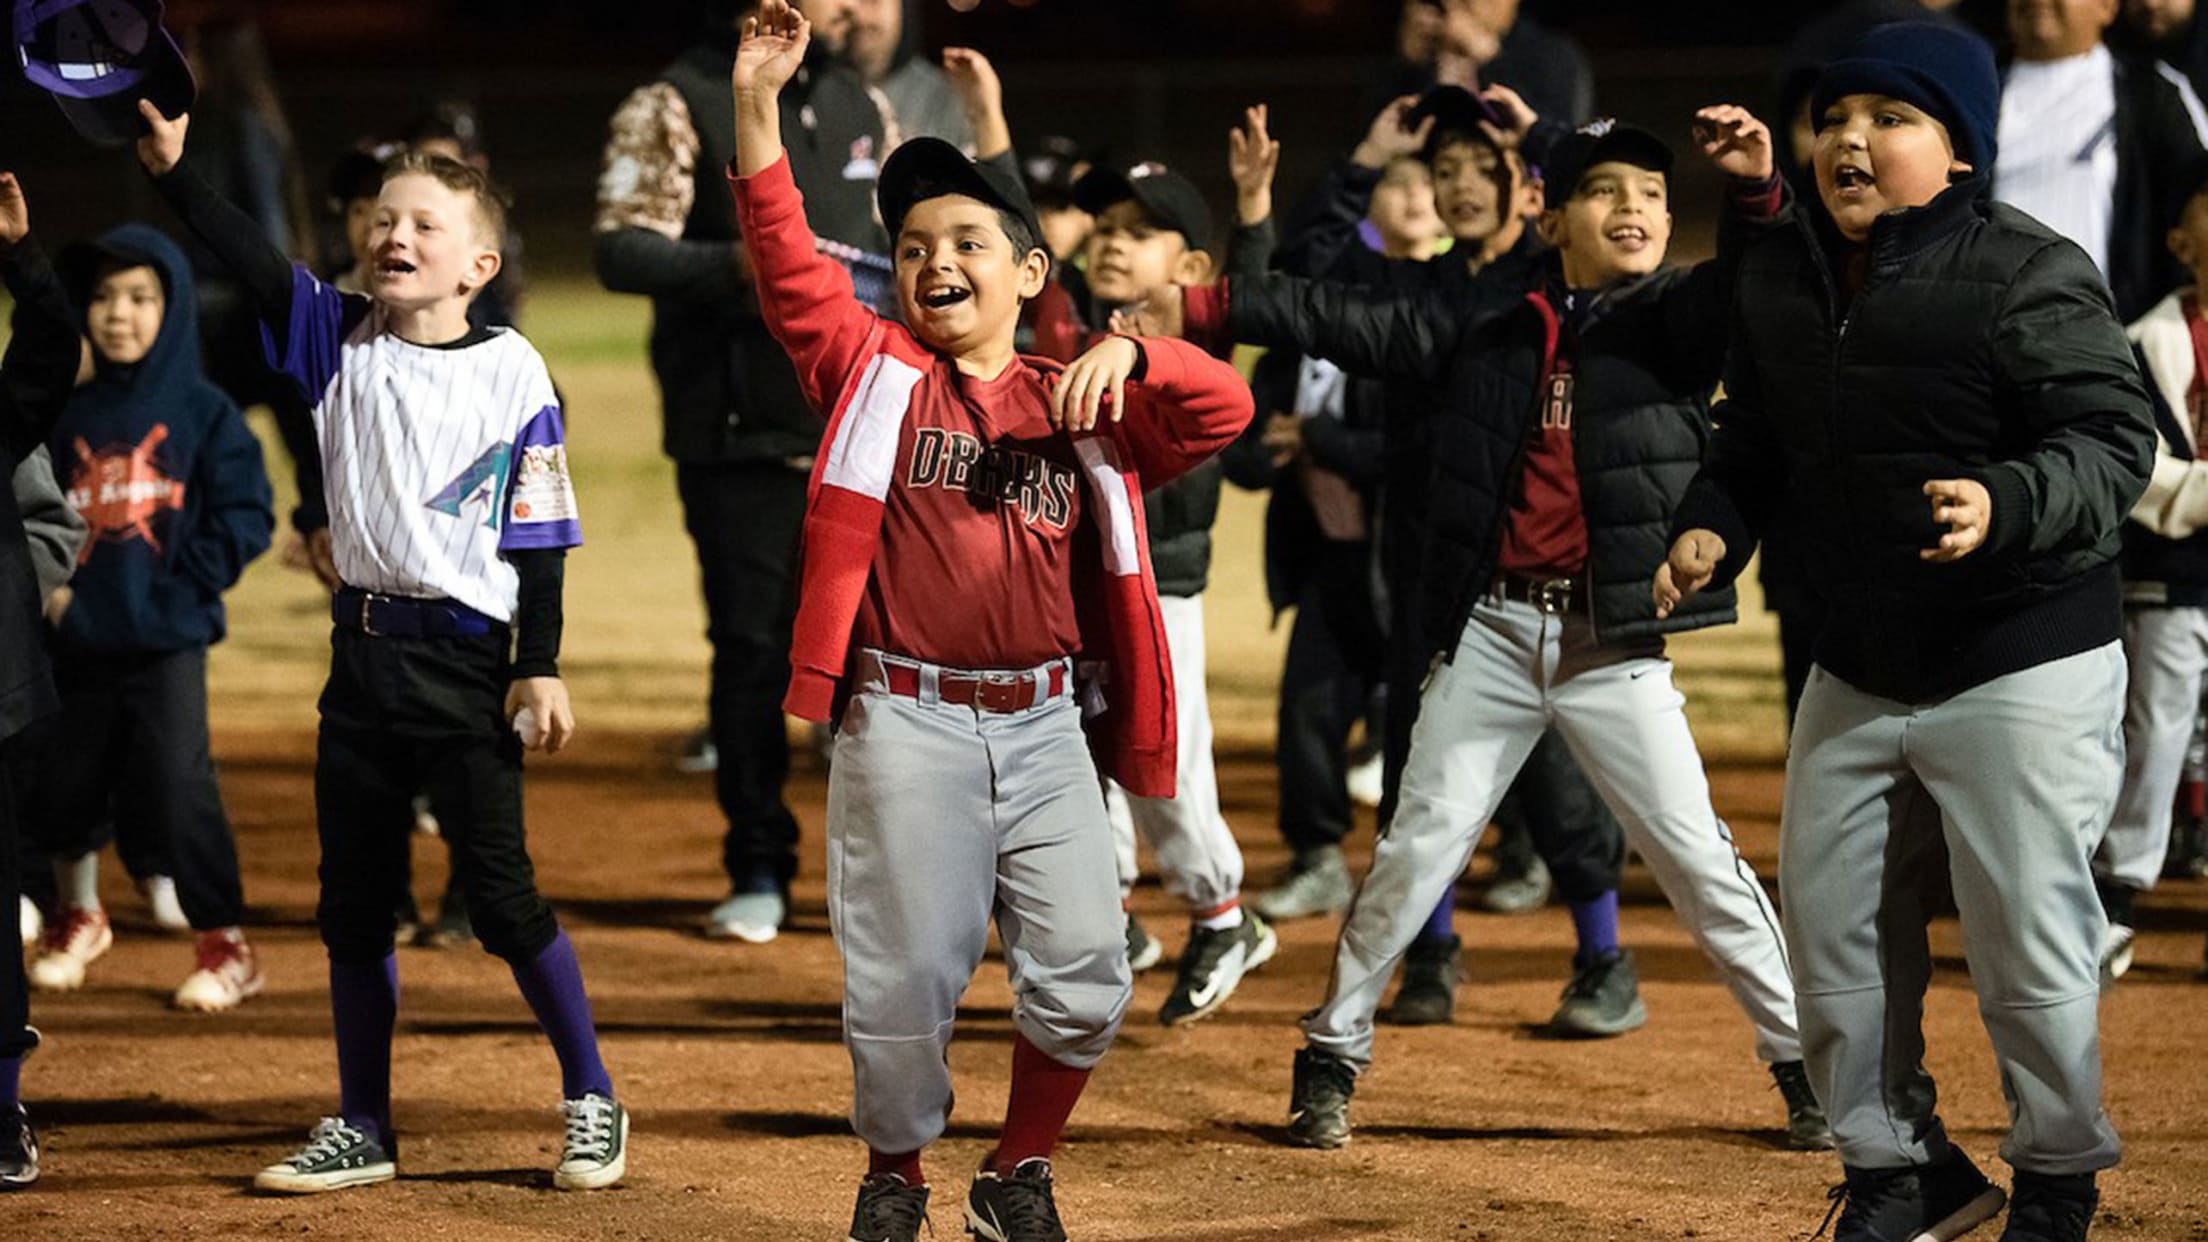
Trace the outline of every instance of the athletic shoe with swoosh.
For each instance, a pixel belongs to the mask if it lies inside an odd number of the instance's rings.
[[[1244,977],[1271,960],[1278,951],[1278,935],[1253,911],[1244,909],[1241,922],[1233,928],[1212,929],[1194,925],[1182,956],[1175,986],[1160,1010],[1159,1021],[1168,1026],[1191,1023],[1215,1013],[1234,993]]]
[[[860,1184],[847,1242],[914,1242],[922,1225],[927,1223],[928,1185],[913,1186],[895,1172],[868,1175]]]
[[[1035,1157],[1020,1162],[1008,1177],[987,1169],[976,1175],[965,1212],[968,1232],[983,1242],[1066,1242],[1067,1236],[1055,1206],[1050,1161]]]

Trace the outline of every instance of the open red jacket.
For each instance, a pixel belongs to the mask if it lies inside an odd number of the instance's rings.
[[[809,487],[787,710],[809,720],[828,721],[847,662],[855,617],[872,569],[905,414],[923,385],[957,386],[954,362],[858,302],[844,267],[818,253],[786,157],[752,177],[729,177],[766,324],[793,360],[804,395],[828,421]],[[1171,666],[1149,561],[1142,492],[1187,471],[1233,442],[1253,416],[1251,393],[1235,370],[1181,341],[1142,339],[1142,378],[1128,386],[1124,416],[1071,439],[1090,494],[1084,521],[1094,553],[1076,572],[1076,603],[1083,643],[1085,725],[1101,769],[1133,794],[1166,798],[1174,794],[1176,746]],[[1025,364],[1052,378],[1063,370],[1057,362],[1029,356]]]

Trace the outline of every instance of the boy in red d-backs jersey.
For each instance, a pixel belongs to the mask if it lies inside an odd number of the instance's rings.
[[[1253,413],[1248,390],[1234,371],[1177,342],[1111,337],[1066,367],[1014,353],[1020,303],[1041,291],[1050,263],[1022,191],[938,142],[906,144],[883,167],[879,190],[906,327],[883,320],[856,301],[844,269],[817,254],[781,146],[777,93],[802,61],[810,26],[781,0],[769,0],[747,25],[733,73],[738,148],[731,182],[767,325],[789,353],[808,397],[829,419],[809,495],[788,709],[816,721],[840,714],[828,802],[828,909],[845,968],[844,1027],[855,1070],[854,1127],[872,1151],[849,1236],[866,1241],[915,1238],[928,1198],[918,1154],[943,1132],[953,1093],[945,1058],[957,1001],[982,958],[993,913],[1005,949],[1017,1031],[1006,1127],[969,1193],[967,1227],[990,1242],[1061,1242],[1048,1158],[1092,1067],[1112,1040],[1131,991],[1122,915],[1098,768],[1138,795],[1172,795],[1175,747],[1170,662],[1147,554],[1141,494],[1230,444]]]

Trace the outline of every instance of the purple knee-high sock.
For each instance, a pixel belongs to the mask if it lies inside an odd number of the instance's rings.
[[[341,1092],[340,1113],[346,1122],[386,1143],[391,1139],[391,1046],[397,1006],[397,974],[395,954],[374,962],[330,962],[330,985]]]
[[[1452,883],[1445,891],[1418,935],[1420,941],[1430,943],[1446,942],[1454,935],[1453,920],[1455,905],[1455,887]]]
[[[0,1059],[0,1109],[12,1109],[18,1104],[20,1096],[20,1079],[21,1057]]]
[[[591,1009],[573,945],[563,930],[529,963],[509,962],[519,988],[553,1046],[561,1068],[563,1098],[574,1099],[591,1092],[613,1099],[613,1088],[600,1056]]]
[[[1567,903],[1579,942],[1574,964],[1584,965],[1618,948],[1618,892],[1612,889],[1591,900]]]

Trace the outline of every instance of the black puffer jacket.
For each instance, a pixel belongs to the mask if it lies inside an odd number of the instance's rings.
[[[1878,220],[1869,242],[1869,271],[1852,304],[1843,306],[1826,254],[1829,226],[1806,221],[1753,247],[1741,269],[1732,356],[1712,459],[1677,518],[1676,529],[1712,528],[1728,542],[1717,582],[1730,582],[1781,505],[1799,515],[1803,551],[1832,610],[1817,649],[1817,662],[1861,691],[1918,703],[2114,640],[2119,636],[2118,530],[2149,479],[2154,441],[2147,396],[2105,287],[2085,252],[2024,214],[1989,200],[1982,177],[1956,185],[1926,207]],[[1924,483],[1962,476],[1982,482],[1993,500],[1986,545],[1956,563],[1927,563],[1918,554],[1939,540]]]
[[[1153,572],[1160,595],[1191,597],[1202,593],[1207,586],[1213,547],[1212,531],[1220,501],[1222,466],[1214,457],[1161,487],[1145,492],[1144,505]]]
[[[1329,358],[1350,371],[1434,384],[1442,394],[1433,414],[1421,642],[1429,654],[1451,654],[1472,606],[1496,574],[1500,537],[1538,411],[1538,383],[1559,326],[1550,286],[1561,278],[1553,255],[1514,282],[1479,278],[1454,287],[1392,297],[1279,276],[1228,281],[1226,327],[1237,340],[1292,347]],[[1591,548],[1585,578],[1591,619],[1606,641],[1686,630],[1734,620],[1732,591],[1706,592],[1661,621],[1655,617],[1648,580],[1667,552],[1671,513],[1699,469],[1709,434],[1708,399],[1721,371],[1733,263],[1750,233],[1770,230],[1787,217],[1750,225],[1731,212],[1720,230],[1720,258],[1689,269],[1672,269],[1606,289],[1578,316],[1572,441]]]

